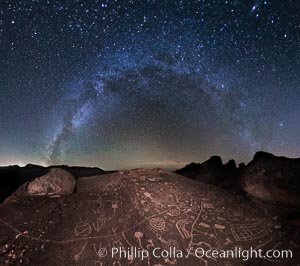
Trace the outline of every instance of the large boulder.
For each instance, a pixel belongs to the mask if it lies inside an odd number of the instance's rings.
[[[268,202],[287,205],[300,206],[300,159],[291,159],[283,157],[277,157],[272,154],[264,152],[257,152],[253,159],[247,166],[241,178],[241,185],[243,190],[252,196]]]
[[[28,183],[26,190],[27,194],[32,195],[47,195],[51,196],[56,195],[67,195],[73,193],[76,185],[76,180],[73,175],[66,171],[62,169],[56,168],[52,168],[54,169],[50,169],[49,173],[40,177],[36,178],[32,181]]]
[[[61,165],[57,165],[46,167],[41,166],[32,164],[27,164],[26,166],[20,167],[16,165],[14,166],[0,167],[0,202],[4,201],[8,197],[15,191],[19,188],[24,184],[32,181],[36,178],[47,174],[51,169],[58,168],[66,171],[70,173],[77,179],[82,177],[100,175],[107,174],[108,172],[96,167],[84,167]]]

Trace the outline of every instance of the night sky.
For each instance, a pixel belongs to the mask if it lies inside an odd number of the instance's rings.
[[[256,151],[263,150],[290,157],[300,157],[300,1],[278,0],[255,1],[211,0],[191,1],[161,0],[101,1],[68,0],[0,0],[0,165],[33,163],[45,165],[60,164],[95,166],[110,169],[141,167],[177,168],[193,161],[201,162],[213,155],[221,155],[224,162],[232,157],[239,162],[248,162]]]

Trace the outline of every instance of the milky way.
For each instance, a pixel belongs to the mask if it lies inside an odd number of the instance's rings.
[[[0,91],[0,164],[20,163],[95,165],[107,169],[141,167],[156,167],[175,168],[192,161],[201,161],[216,153],[226,159],[235,158],[240,162],[249,160],[257,150],[264,150],[283,155],[295,157],[300,155],[300,107],[299,6],[293,1],[168,1],[2,1],[0,5],[1,84]]]

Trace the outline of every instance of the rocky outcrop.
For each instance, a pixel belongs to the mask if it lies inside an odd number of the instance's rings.
[[[210,159],[203,163],[192,163],[180,169],[174,172],[192,179],[235,191],[244,191],[253,197],[270,203],[300,207],[300,159],[291,159],[283,157],[278,157],[266,152],[257,152],[252,160],[247,166],[242,162],[237,169],[234,159],[229,161],[223,165],[220,157],[216,156],[211,157]]]
[[[253,159],[247,166],[241,177],[241,185],[243,190],[252,196],[268,202],[279,204],[283,204],[295,206],[300,206],[300,159],[291,159],[283,157],[277,157],[272,154],[263,152],[257,152]]]
[[[229,161],[223,165],[222,160],[219,156],[212,156],[210,159],[202,163],[192,163],[188,165],[181,169],[175,171],[175,173],[182,175],[195,180],[210,184],[216,185],[222,187],[232,188],[236,188],[236,177],[238,176],[239,170],[236,166],[234,159]]]
[[[47,195],[51,196],[58,195],[67,195],[72,194],[74,190],[76,185],[76,180],[73,175],[66,171],[58,168],[54,168],[49,171],[49,173],[43,176],[36,178],[32,181],[27,184],[26,193],[30,195]]]

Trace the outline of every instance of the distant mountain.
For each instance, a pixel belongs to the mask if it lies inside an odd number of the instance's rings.
[[[187,165],[183,168],[176,170],[175,173],[185,176],[194,180],[200,181],[206,183],[228,188],[236,188],[237,180],[236,178],[241,174],[241,171],[245,168],[237,168],[234,160],[229,161],[223,165],[222,159],[218,156],[213,156],[206,161],[202,163],[197,163],[193,162],[193,163]]]

